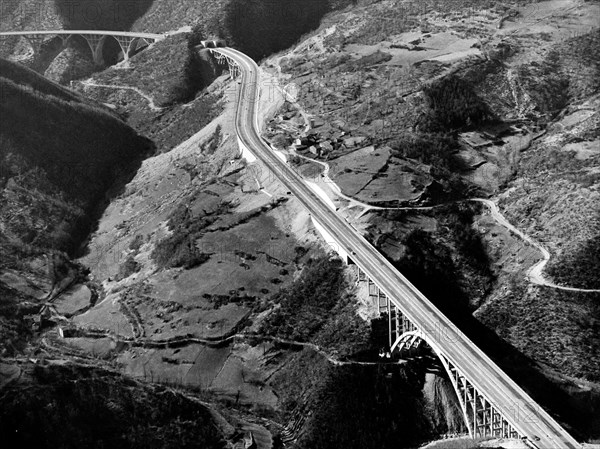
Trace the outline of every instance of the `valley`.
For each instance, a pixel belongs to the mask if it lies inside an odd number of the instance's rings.
[[[399,1],[295,3],[266,10],[268,1],[234,6],[233,2],[138,2],[115,22],[103,13],[93,26],[168,34],[166,38],[132,54],[126,62],[112,43],[104,48],[105,67],[95,67],[84,41],[70,40],[63,49],[50,37],[35,55],[24,39],[0,40],[0,82],[2,87],[0,265],[0,424],[2,445],[141,447],[160,443],[164,447],[253,447],[265,448],[396,447],[530,447],[518,440],[461,438],[467,431],[453,385],[430,355],[387,360],[380,355],[388,344],[388,316],[355,265],[345,265],[303,204],[260,158],[243,147],[236,124],[241,81],[198,42],[205,37],[219,37],[259,62],[260,81],[257,109],[262,138],[331,206],[566,430],[587,448],[600,441],[598,366],[598,160],[598,1],[427,3],[427,7]],[[59,2],[44,2],[43,15],[28,14],[23,3],[0,19],[0,31],[13,27],[15,20],[49,29],[85,27],[85,8],[68,18],[61,14]],[[69,416],[77,417],[68,427],[71,438],[57,439],[56,430]],[[84,397],[90,398],[90,409],[73,406]],[[104,12],[115,8],[100,1],[95,8]],[[99,415],[97,431],[85,421]],[[46,440],[43,444],[32,430],[39,426]]]

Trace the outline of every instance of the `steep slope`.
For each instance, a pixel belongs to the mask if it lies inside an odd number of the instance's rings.
[[[85,217],[91,215],[108,189],[119,177],[127,174],[128,164],[137,161],[149,148],[149,143],[138,135],[110,112],[59,87],[30,72],[26,72],[3,60],[0,66],[3,99],[1,107],[3,118],[0,137],[3,143],[0,154],[5,171],[2,180],[4,194],[18,197],[17,192],[33,197],[33,187],[42,195],[48,195],[60,204],[81,209],[81,213],[55,227],[36,233],[37,226],[20,227],[15,223],[7,224],[4,233],[25,243],[50,238],[47,246],[69,251],[75,249],[78,242],[75,236],[85,234],[85,226],[91,224]],[[4,201],[3,206],[12,210],[21,210],[20,216],[24,219],[33,212],[23,200]],[[63,231],[72,237],[59,236],[61,226],[69,226]],[[42,213],[41,220],[48,219]]]
[[[0,138],[0,185],[2,189],[0,246],[2,274],[0,278],[4,314],[3,319],[15,323],[20,332],[24,330],[21,318],[38,310],[40,301],[46,299],[54,300],[66,288],[84,280],[82,269],[69,261],[64,252],[73,254],[87,235],[97,214],[117,181],[125,179],[140,159],[150,148],[149,142],[138,135],[117,117],[96,104],[44,79],[32,71],[2,60],[0,64],[0,87],[2,92]],[[12,350],[12,339],[2,338],[2,350]]]

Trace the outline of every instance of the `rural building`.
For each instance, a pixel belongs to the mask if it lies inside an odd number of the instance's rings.
[[[459,141],[473,148],[482,148],[487,146],[492,145],[492,141],[487,138],[479,132],[467,132],[459,135]]]
[[[319,146],[323,151],[328,152],[333,151],[333,147],[331,143],[328,141],[324,141],[319,144]]]
[[[347,137],[343,139],[343,141],[344,145],[348,148],[353,148],[363,143],[366,139],[366,137],[362,136],[357,136],[355,137]]]

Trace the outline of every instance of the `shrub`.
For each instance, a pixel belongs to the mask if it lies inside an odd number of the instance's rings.
[[[477,96],[466,82],[455,76],[448,76],[431,84],[423,89],[427,99],[430,110],[430,114],[425,117],[425,127],[434,130],[448,130],[460,128],[485,121],[493,118],[493,115],[486,104]]]
[[[138,233],[130,243],[128,248],[134,251],[138,251],[143,244],[144,244],[144,236]]]
[[[404,136],[394,140],[391,144],[394,154],[402,157],[415,159],[422,163],[434,166],[441,169],[448,169],[451,164],[452,153],[457,149],[458,145],[455,138],[451,134],[442,132],[438,133],[418,134]]]
[[[323,257],[314,260],[310,260],[303,270],[299,278],[289,287],[280,291],[273,296],[272,300],[281,306],[264,321],[262,329],[265,333],[299,341],[307,341],[316,334],[326,321],[330,312],[339,302],[345,283],[342,264],[341,260],[328,257]]]
[[[172,235],[160,241],[153,250],[151,256],[160,268],[167,268],[182,267],[186,269],[192,268],[202,264],[210,258],[209,254],[204,253],[198,249],[195,243],[205,229],[217,220],[219,215],[227,212],[231,206],[229,203],[222,203],[218,209],[210,214],[193,215],[188,206],[184,204],[180,204],[178,208],[173,211],[168,220],[168,227],[173,231]]]
[[[141,268],[138,262],[135,261],[132,255],[130,255],[123,264],[120,265],[119,270],[117,276],[117,282],[128,277],[135,273],[139,272],[140,268]]]

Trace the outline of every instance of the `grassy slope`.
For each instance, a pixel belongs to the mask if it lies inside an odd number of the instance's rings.
[[[544,275],[559,284],[583,288],[600,288],[599,278],[600,262],[598,243],[600,236],[600,220],[598,205],[600,179],[595,173],[600,159],[597,155],[582,159],[577,158],[575,151],[565,151],[566,145],[598,144],[600,117],[598,98],[599,86],[597,77],[599,56],[597,44],[600,34],[596,32],[568,40],[552,47],[543,61],[527,65],[527,71],[536,73],[528,82],[534,89],[531,96],[537,104],[537,110],[550,119],[558,114],[552,110],[559,95],[569,106],[547,127],[547,133],[522,154],[515,180],[507,194],[502,196],[501,206],[509,220],[531,235],[549,249],[551,258]],[[479,318],[504,338],[527,354],[565,374],[598,382],[600,362],[600,334],[597,329],[600,312],[597,293],[574,293],[547,288],[528,286],[519,278],[510,281],[508,294],[502,297],[494,296],[478,314]],[[561,92],[547,79],[559,77],[566,83]],[[571,121],[579,109],[590,115],[588,119]],[[550,86],[546,91],[538,86]]]
[[[129,30],[134,22],[140,17],[147,13],[152,4],[152,0],[135,0],[124,2],[118,2],[111,0],[84,0],[73,3],[68,0],[55,0],[57,10],[65,24],[65,29],[88,29],[111,30]]]
[[[54,0],[18,0],[20,1],[2,2],[2,13],[0,16],[0,30],[5,31],[13,31],[17,29],[60,29],[64,27],[64,22],[56,9]]]
[[[159,107],[166,106],[193,98],[194,94],[206,84],[202,81],[200,66],[196,53],[188,49],[188,40],[186,34],[179,34],[157,43],[149,50],[142,51],[134,57],[131,62],[134,68],[129,70],[121,70],[110,68],[95,76],[94,81],[101,84],[125,85],[135,87],[152,96]]]

